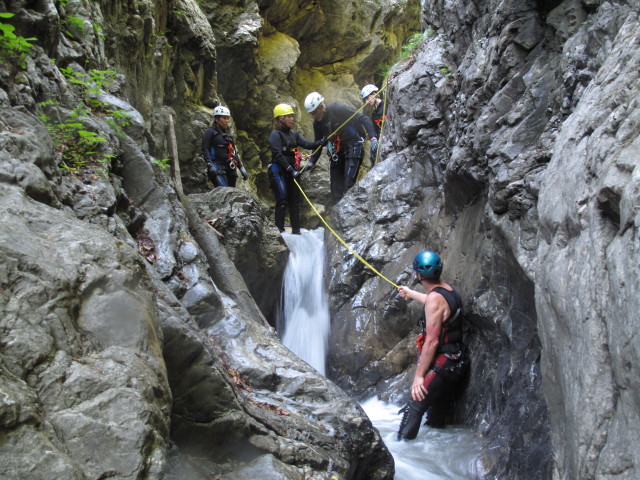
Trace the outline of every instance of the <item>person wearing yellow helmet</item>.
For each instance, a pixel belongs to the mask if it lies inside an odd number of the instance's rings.
[[[268,174],[271,188],[276,199],[275,214],[275,223],[280,232],[285,231],[285,215],[288,207],[292,231],[295,235],[300,233],[301,224],[300,219],[300,211],[301,195],[298,187],[294,184],[295,180],[300,178],[302,171],[300,147],[311,150],[316,149],[327,142],[322,140],[314,142],[309,141],[297,131],[292,129],[295,120],[293,107],[283,103],[275,106],[273,111],[274,123],[274,128],[270,135],[269,140],[272,156],[272,160],[268,167]]]
[[[237,171],[241,173],[243,180],[247,180],[248,175],[240,158],[237,152],[233,137],[230,133],[230,110],[226,107],[221,105],[214,108],[213,113],[213,120],[211,126],[205,130],[202,140],[202,154],[207,166],[208,179],[217,187],[227,186],[236,187]]]

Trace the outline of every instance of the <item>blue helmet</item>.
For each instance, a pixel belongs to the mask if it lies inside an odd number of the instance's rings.
[[[427,279],[439,279],[443,268],[443,263],[439,255],[431,251],[422,251],[416,255],[413,264],[413,269]]]

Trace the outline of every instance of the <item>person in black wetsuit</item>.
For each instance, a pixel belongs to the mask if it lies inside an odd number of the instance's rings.
[[[319,149],[326,144],[325,138],[315,142],[309,141],[297,131],[292,129],[294,122],[294,112],[292,106],[285,104],[279,104],[274,107],[274,129],[271,133],[269,139],[272,155],[272,160],[268,167],[268,174],[271,188],[276,199],[275,216],[275,223],[280,232],[284,231],[286,209],[289,208],[289,215],[293,234],[300,234],[300,210],[301,194],[299,188],[295,185],[294,180],[299,179],[302,172],[300,147],[307,149]]]
[[[236,171],[239,170],[244,180],[247,180],[248,175],[238,154],[236,148],[233,138],[228,131],[230,120],[230,112],[228,108],[224,106],[216,106],[213,111],[213,121],[211,126],[204,132],[202,140],[202,154],[207,166],[207,172],[209,180],[217,187],[227,186],[234,187],[236,186],[237,175]]]
[[[381,131],[384,118],[384,104],[382,94],[378,93],[379,89],[373,84],[368,84],[363,87],[361,91],[361,97],[364,103],[366,103],[373,107],[373,111],[371,115],[371,119],[378,139],[380,138]],[[372,142],[370,153],[370,158],[371,166],[375,166],[377,151],[377,142],[374,146]]]
[[[411,388],[411,401],[400,411],[404,413],[398,432],[398,440],[407,439],[414,439],[417,435],[423,415],[431,409],[441,416],[432,426],[444,426],[444,415],[451,400],[451,394],[464,378],[469,365],[469,361],[462,340],[462,302],[459,294],[455,288],[439,279],[444,265],[439,255],[431,251],[422,251],[415,257],[413,265],[417,278],[427,293],[421,293],[402,285],[397,289],[403,297],[419,301],[424,304],[423,331],[416,341],[419,349],[419,358]]]
[[[353,109],[338,103],[324,104],[324,97],[317,92],[312,92],[306,98],[304,104],[306,109],[314,119],[313,127],[316,141],[322,138],[329,138],[327,146],[330,159],[330,183],[332,204],[337,203],[350,188],[355,184],[364,155],[363,143],[365,135],[369,136],[373,147],[377,148],[377,136],[371,120],[361,113],[356,113]],[[321,153],[321,149],[313,153],[307,169],[313,168]],[[336,135],[331,135],[337,129]]]

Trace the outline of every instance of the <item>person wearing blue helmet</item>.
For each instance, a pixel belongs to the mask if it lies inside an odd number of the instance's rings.
[[[418,348],[418,362],[411,388],[411,399],[401,411],[404,414],[398,432],[398,440],[413,439],[417,436],[423,416],[427,412],[427,424],[434,427],[443,427],[446,413],[451,402],[452,394],[466,375],[469,363],[465,348],[462,342],[462,300],[457,290],[452,286],[441,281],[443,262],[437,253],[430,251],[422,251],[416,255],[413,265],[417,280],[427,292],[422,293],[401,285],[397,290],[404,298],[416,300],[424,304],[423,316],[421,320],[422,332],[416,341]]]

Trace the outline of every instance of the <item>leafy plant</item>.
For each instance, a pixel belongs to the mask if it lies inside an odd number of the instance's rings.
[[[68,116],[72,117],[67,121],[58,121],[45,114],[38,115],[38,117],[45,125],[54,143],[54,146],[61,155],[60,169],[70,173],[77,173],[88,165],[92,163],[102,164],[107,162],[110,156],[108,155],[101,155],[95,151],[98,144],[106,141],[106,138],[86,129],[81,121],[86,119],[79,116],[78,112],[74,111]]]
[[[452,74],[448,68],[449,67],[444,66],[440,68],[439,67],[439,72],[440,72],[446,77],[450,77]]]
[[[13,25],[6,23],[0,21],[0,31],[2,34],[0,37],[0,55],[3,59],[16,60],[22,68],[26,68],[25,58],[30,52],[33,45],[29,43],[38,39],[34,37],[26,38],[15,34],[15,28]],[[11,13],[0,13],[0,18],[10,19],[15,15]]]
[[[171,168],[171,159],[167,158],[162,158],[164,159],[153,159],[152,158],[151,163],[157,166],[163,171],[165,171]]]
[[[69,37],[74,39],[78,39],[78,34],[84,33],[84,20],[80,18],[73,16],[68,16],[60,21],[63,26],[63,33]]]
[[[399,60],[400,61],[406,58],[411,55],[420,44],[424,41],[426,33],[414,33],[409,39],[406,43],[402,46]]]

